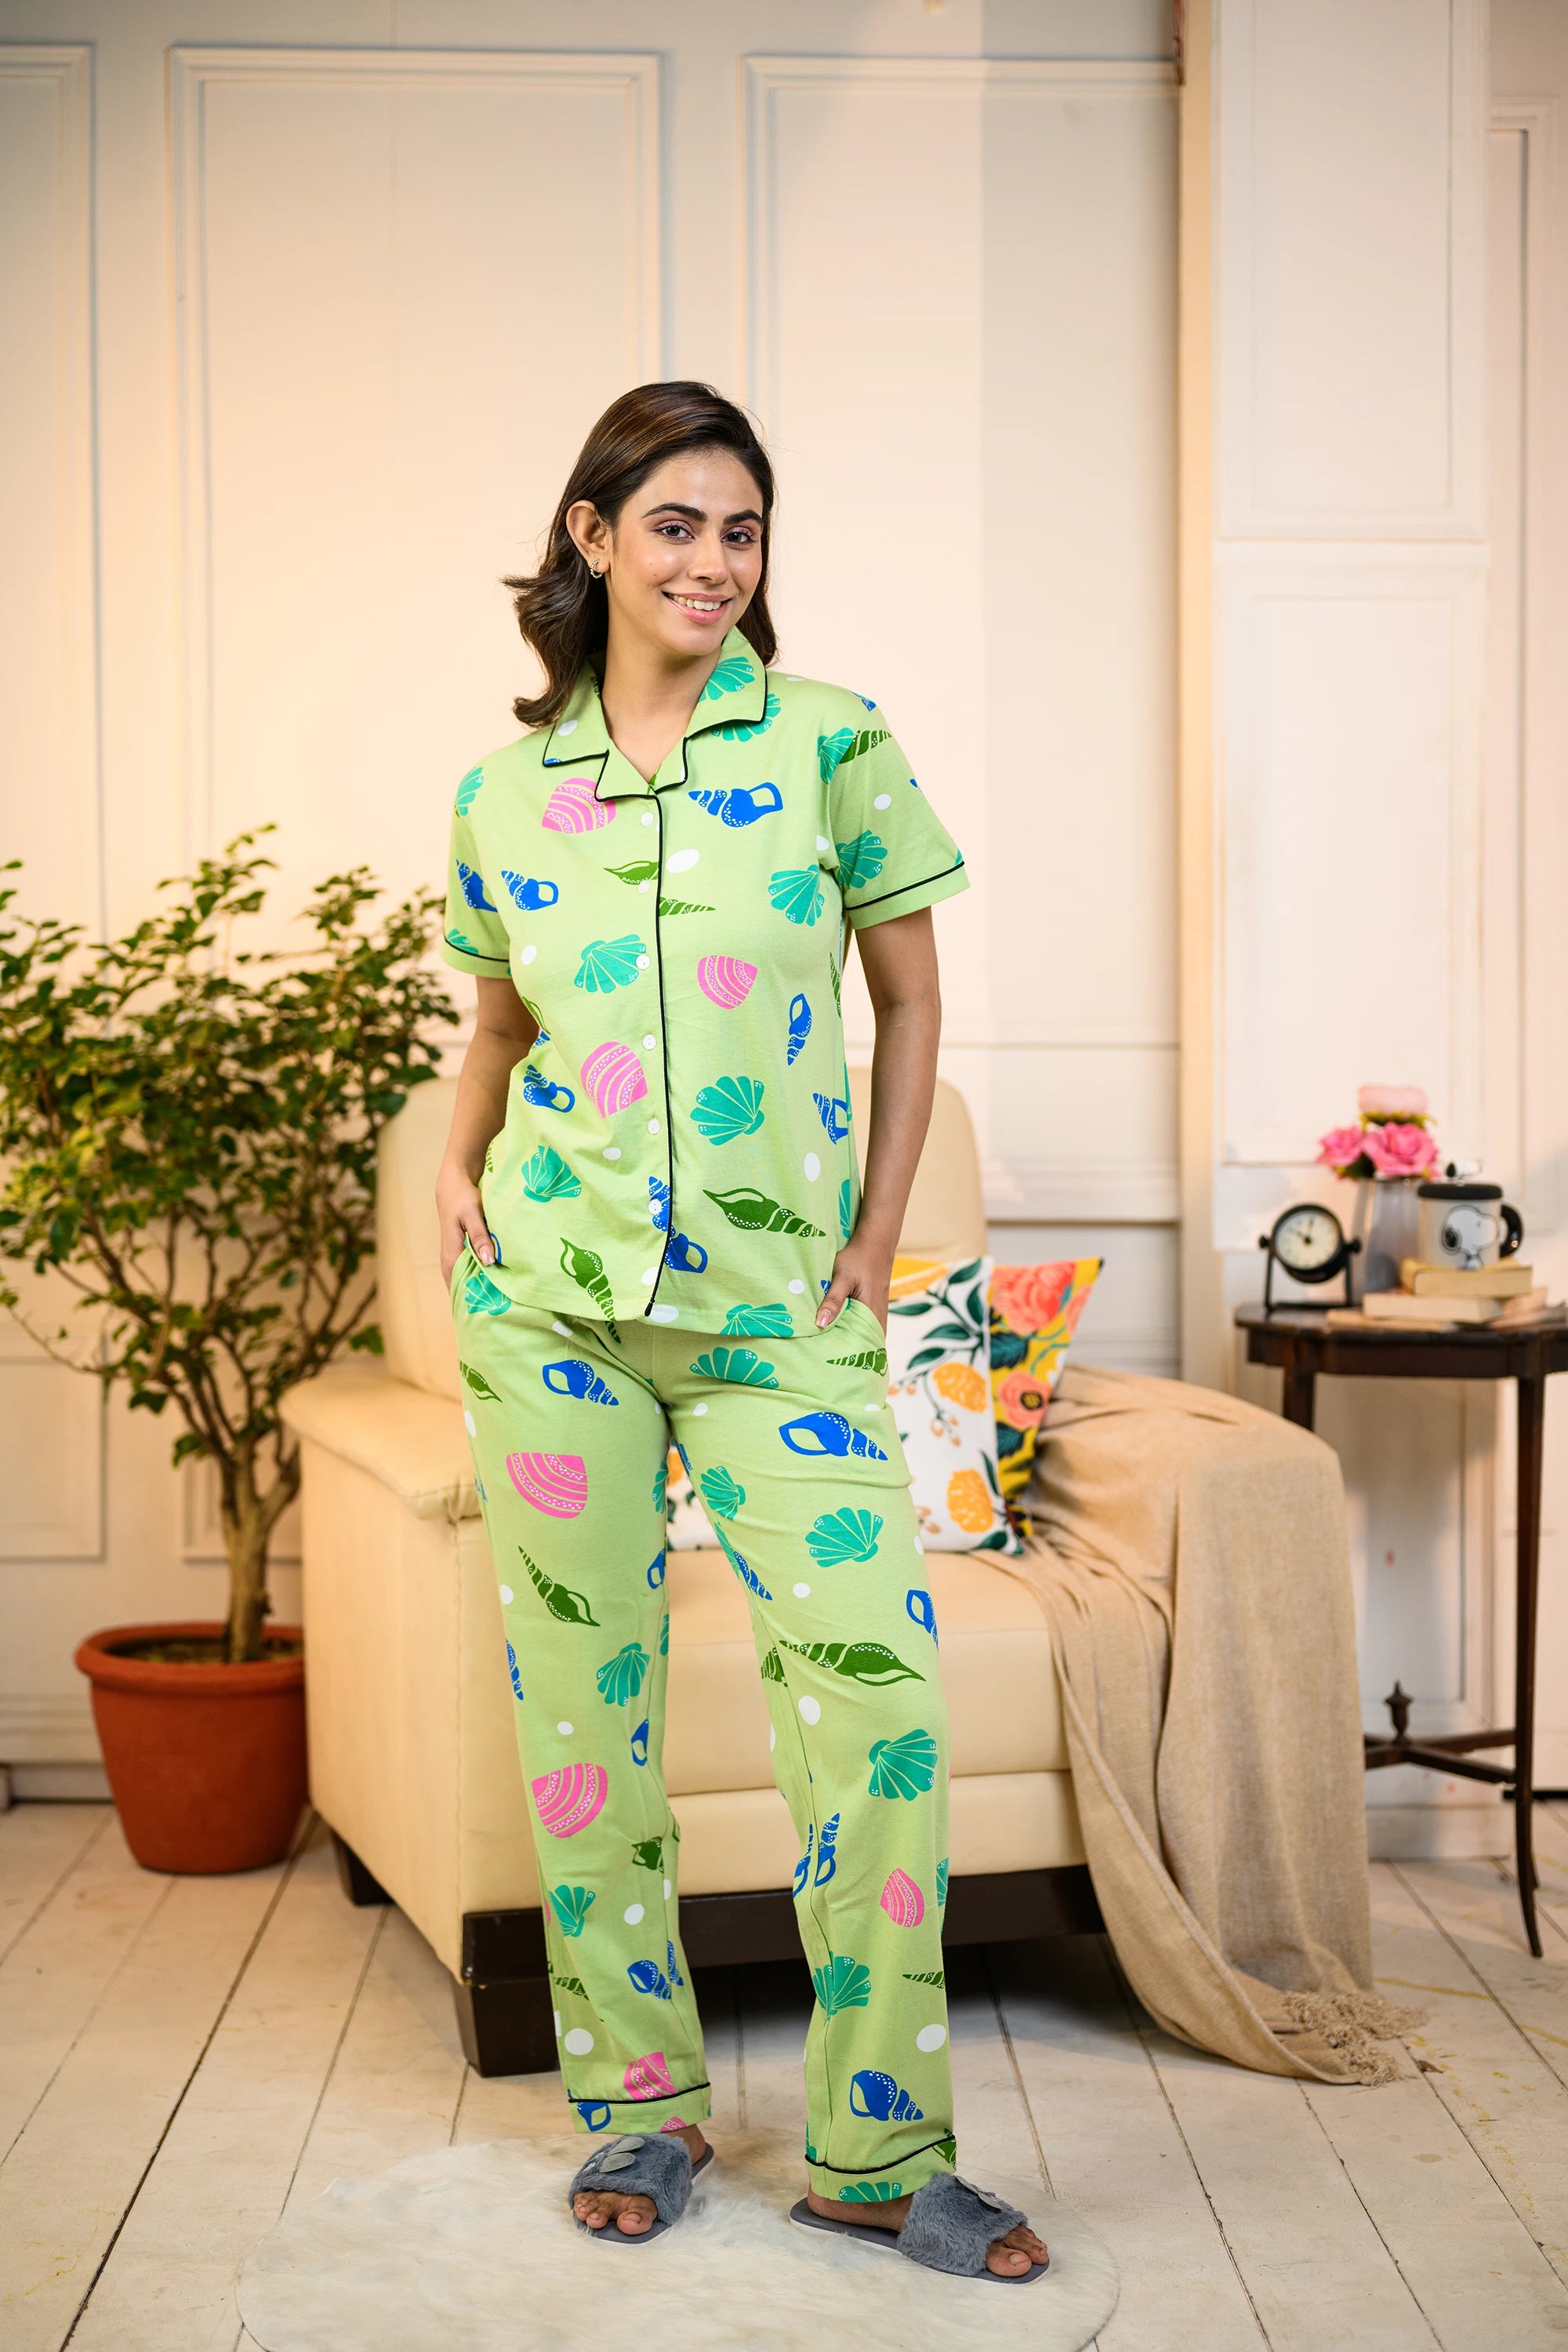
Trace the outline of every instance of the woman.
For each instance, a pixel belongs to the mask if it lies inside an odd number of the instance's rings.
[[[514,708],[531,731],[480,761],[458,787],[445,956],[478,980],[479,1005],[437,1193],[479,1487],[500,1586],[523,1769],[530,1783],[566,2090],[581,2128],[608,2135],[572,2187],[577,2219],[619,2243],[654,2235],[683,2209],[710,2108],[700,2031],[677,1926],[677,1837],[659,1770],[668,1629],[663,1587],[667,1446],[678,1444],[749,1600],[773,1722],[775,1769],[805,1850],[795,1889],[818,2000],[806,2042],[808,2226],[901,2231],[900,2249],[937,2266],[1012,2280],[1039,2276],[1046,2251],[1017,2213],[956,2180],[939,1928],[946,1875],[946,1727],[934,1646],[907,1607],[921,1551],[886,1395],[884,1330],[891,1262],[931,1102],[941,1014],[930,906],[967,886],[960,855],[921,794],[874,702],[767,667],[776,646],[765,599],[773,469],[742,413],[702,384],[668,382],[629,392],[594,427],[560,502],[538,575],[508,583],[546,684]],[[865,1187],[856,1171],[839,1001],[846,926],[857,933],[878,1023]]]

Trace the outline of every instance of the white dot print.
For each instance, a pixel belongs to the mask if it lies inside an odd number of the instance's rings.
[[[645,895],[651,889],[651,882],[647,880],[643,880],[637,885],[639,895]]]
[[[787,1286],[790,1292],[798,1295],[803,1293],[805,1286],[803,1280],[794,1279]]]
[[[916,2047],[922,2052],[930,2053],[939,2049],[947,2038],[945,2027],[940,2024],[931,2024],[921,2029],[916,2035]]]
[[[804,1720],[809,1725],[815,1725],[819,1721],[821,1713],[820,1706],[816,1698],[808,1695],[802,1697],[798,1703],[798,1710]]]
[[[513,1589],[504,1583],[499,1587],[500,1597],[503,1606],[511,1604],[514,1598]]]
[[[816,1152],[806,1152],[803,1161],[804,1172],[808,1180],[814,1181],[817,1179],[820,1173],[820,1158]]]
[[[623,1917],[626,1924],[635,1926],[640,1923],[645,1916],[644,1907],[640,1903],[633,1903],[623,1912]]]
[[[873,805],[876,810],[884,810],[890,805],[890,794],[883,793],[879,795],[874,799]]]
[[[463,1417],[466,1429],[470,1437],[477,1435],[477,1426],[474,1417],[470,1412],[465,1410]]]
[[[655,1322],[668,1323],[678,1319],[679,1308],[672,1305],[658,1304],[653,1306],[647,1310],[649,1318]]]
[[[644,1270],[640,1278],[643,1284],[651,1286],[656,1281],[658,1277],[658,1268],[655,1266]]]
[[[567,2053],[574,2056],[586,2055],[594,2047],[594,2038],[591,2032],[581,2027],[576,2027],[568,2032],[563,2038],[563,2045]]]
[[[668,1901],[671,1896],[673,1892],[672,1882],[667,1876],[663,1881],[663,1896]]]
[[[795,1597],[803,1599],[809,1596],[812,1589],[807,1582],[797,1582],[792,1587]]]
[[[568,737],[575,731],[579,722],[574,719],[562,721],[555,731],[563,738]]]
[[[553,2024],[555,2032],[559,2037],[561,2031],[561,2017],[558,2010],[552,2011]]]
[[[559,1319],[554,1319],[552,1323],[551,1328],[559,1336],[569,1339],[574,1336],[571,1327]]]
[[[826,853],[832,846],[831,843],[825,837],[817,835],[816,844],[818,853]]]
[[[786,682],[795,683],[804,682],[802,674],[786,674]]]
[[[707,1413],[709,1407],[704,1402],[696,1405],[692,1408],[693,1417],[702,1417]]]
[[[672,874],[679,874],[689,870],[700,862],[700,853],[696,847],[677,851],[665,861],[666,871]]]
[[[556,1729],[559,1735],[565,1737],[569,1737],[573,1735],[574,1727],[571,1722],[563,1720],[557,1723]]]
[[[622,1155],[621,1148],[611,1146],[604,1149],[602,1155],[606,1160],[612,1161],[618,1160]]]
[[[537,947],[531,943],[523,947],[521,952],[521,960],[523,964],[531,964],[535,959],[537,952]]]

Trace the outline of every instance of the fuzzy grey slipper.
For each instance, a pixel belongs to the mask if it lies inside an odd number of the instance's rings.
[[[789,2219],[795,2225],[841,2235],[903,2255],[933,2269],[1008,2286],[1034,2283],[1049,2270],[1049,2259],[1009,2278],[986,2269],[985,2255],[992,2242],[1027,2221],[1025,2212],[952,2173],[934,2176],[913,2193],[903,2226],[897,2235],[872,2225],[845,2221],[816,2214],[804,2199],[791,2209]]]
[[[710,2144],[694,2166],[685,2140],[678,2136],[626,2134],[596,2148],[574,2177],[567,2192],[569,2210],[576,2194],[584,2189],[603,2189],[626,2195],[647,2195],[655,2205],[657,2218],[646,2231],[626,2233],[612,2220],[597,2230],[578,2221],[578,2231],[600,2242],[636,2246],[647,2243],[664,2233],[682,2215],[689,2199],[693,2179],[710,2161],[714,2151]]]

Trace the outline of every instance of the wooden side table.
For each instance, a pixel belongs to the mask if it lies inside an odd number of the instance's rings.
[[[1537,1608],[1545,1392],[1550,1375],[1568,1370],[1568,1325],[1516,1325],[1503,1332],[1473,1326],[1440,1331],[1327,1326],[1323,1309],[1289,1307],[1266,1315],[1259,1307],[1237,1309],[1236,1324],[1247,1334],[1247,1360],[1283,1370],[1283,1416],[1306,1428],[1312,1428],[1318,1376],[1515,1381],[1518,1399],[1515,1705],[1513,1726],[1418,1739],[1408,1737],[1409,1699],[1397,1681],[1389,1700],[1393,1737],[1366,1736],[1365,1762],[1369,1770],[1409,1762],[1503,1787],[1512,1792],[1520,1900],[1531,1953],[1542,1956],[1535,1904],[1537,1879],[1532,1853],[1533,1754]],[[1478,1750],[1511,1748],[1510,1765],[1478,1761]]]

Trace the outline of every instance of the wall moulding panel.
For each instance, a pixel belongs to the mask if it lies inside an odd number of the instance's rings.
[[[531,677],[498,575],[534,566],[535,541],[590,419],[629,383],[661,373],[659,60],[649,54],[175,47],[170,63],[181,476],[187,837],[194,855],[259,819],[279,822],[280,897],[374,850],[379,872],[399,889],[427,880],[443,854],[442,780],[515,730],[509,702]],[[387,810],[427,809],[427,824],[387,824]],[[592,328],[583,318],[584,286],[595,288]]]
[[[1485,0],[1219,0],[1218,336],[1220,530],[1229,538],[1480,539],[1485,533]]]
[[[1481,692],[1485,570],[1460,551],[1340,549],[1229,555],[1219,572],[1220,665],[1227,683],[1222,713],[1219,803],[1220,1162],[1226,1166],[1310,1164],[1321,1133],[1352,1112],[1356,1085],[1371,1077],[1426,1086],[1447,1148],[1479,1155],[1484,1129],[1481,1037]]]

